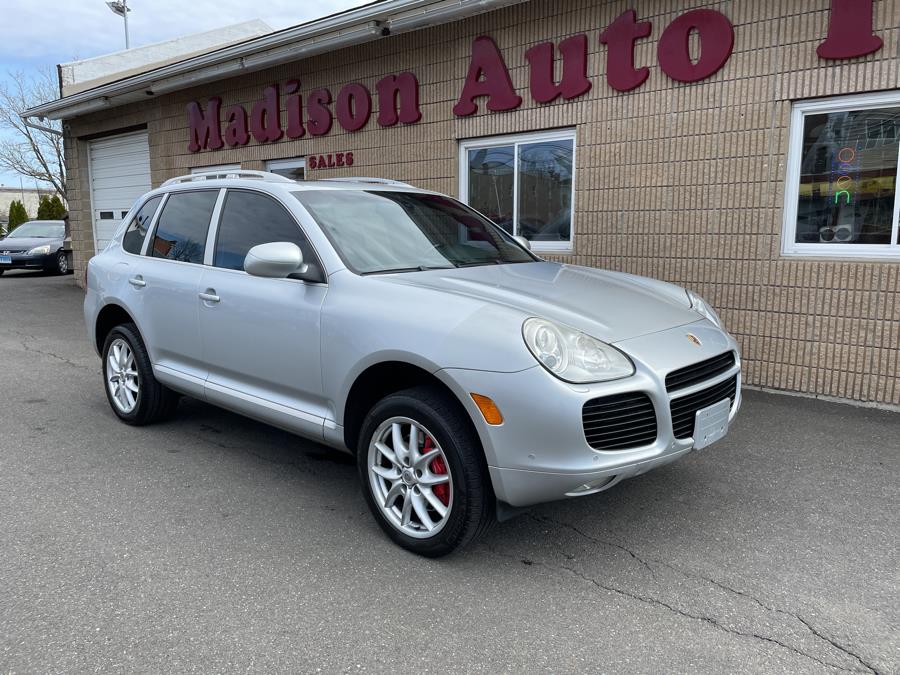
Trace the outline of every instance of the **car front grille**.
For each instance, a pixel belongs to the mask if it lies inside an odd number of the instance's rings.
[[[582,413],[584,433],[589,445],[596,450],[620,450],[640,447],[654,443],[658,434],[656,415],[652,401],[645,393],[639,392],[626,393],[591,400],[584,404]]]
[[[698,411],[715,404],[729,397],[733,407],[737,392],[737,375],[730,378],[701,391],[672,400],[670,405],[674,432],[675,437],[680,440],[691,438],[694,433],[695,416]]]
[[[736,362],[734,352],[729,352],[715,357],[674,371],[666,376],[666,388],[669,393],[693,386],[704,381],[715,377],[726,372],[734,366]]]
[[[26,250],[6,250],[0,249],[0,255],[6,255],[21,254],[26,252]]]

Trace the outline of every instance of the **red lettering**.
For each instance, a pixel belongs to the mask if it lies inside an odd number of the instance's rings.
[[[335,168],[335,164],[333,155],[328,153],[327,158],[327,167],[330,168]]]
[[[289,80],[285,86],[285,93],[287,96],[285,102],[285,106],[287,113],[287,125],[286,134],[288,138],[294,139],[303,137],[306,133],[303,125],[301,96],[297,93],[300,87],[300,82],[297,80]]]
[[[378,124],[384,127],[394,126],[399,122],[406,124],[413,124],[419,121],[422,116],[419,106],[419,82],[414,74],[406,72],[396,76],[391,75],[384,78],[376,84],[379,101],[379,107]]]
[[[264,90],[263,99],[254,104],[250,116],[250,131],[253,137],[260,143],[277,141],[284,135],[280,124],[279,93],[278,84],[268,86]]]
[[[515,109],[521,105],[523,99],[516,94],[505,61],[495,42],[490,37],[482,36],[473,41],[470,65],[461,96],[453,109],[455,116],[468,116],[478,112],[478,106],[474,99],[481,97],[488,97],[487,108],[495,112]]]
[[[205,113],[196,102],[190,102],[187,106],[190,140],[188,147],[189,151],[194,153],[207,148],[213,150],[222,148],[224,144],[221,134],[220,119],[219,115],[222,99],[217,96],[208,100]]]
[[[341,152],[336,154],[336,162],[338,167],[342,167],[345,165],[344,158],[344,153]]]
[[[319,155],[318,158],[318,168],[327,168],[327,163],[326,159],[324,155]]]
[[[558,85],[555,81],[554,72],[554,44],[550,42],[540,44],[528,50],[525,55],[530,65],[530,88],[533,99],[541,103],[549,103],[560,97],[569,100],[585,94],[593,87],[587,76],[587,35],[581,34],[562,41],[559,45],[559,50],[562,55],[562,78]]]
[[[317,167],[317,160],[316,156],[313,155],[308,158],[308,162],[309,169],[316,169]]]
[[[876,52],[882,48],[884,40],[873,34],[873,0],[831,0],[831,5],[828,35],[825,41],[818,46],[817,53],[823,59],[847,59],[864,56]]]
[[[658,43],[658,56],[661,69],[672,79],[681,82],[698,82],[711,76],[720,70],[731,56],[734,44],[734,29],[728,18],[716,10],[700,9],[687,12],[674,20],[665,30]],[[691,60],[689,40],[691,32],[697,30],[701,43],[701,55],[696,64]]]
[[[315,136],[321,136],[326,134],[330,131],[333,121],[333,117],[331,111],[328,107],[332,100],[331,92],[327,89],[320,89],[312,91],[308,97],[307,112],[307,126],[310,133]]]
[[[335,108],[336,116],[341,127],[350,132],[358,131],[365,126],[371,116],[371,95],[366,87],[357,83],[352,83],[343,87],[338,95]]]
[[[354,163],[354,156],[353,152],[350,152],[346,153],[346,160],[347,166],[352,166]]]
[[[248,123],[247,112],[241,105],[234,105],[227,108],[224,112],[226,123],[226,128],[224,134],[224,141],[230,146],[246,145],[249,141]]]
[[[634,55],[636,40],[649,37],[652,30],[652,22],[636,22],[636,10],[628,10],[619,16],[600,36],[600,43],[607,45],[607,71],[606,76],[608,84],[613,88],[621,92],[633,90],[644,83],[649,75],[649,67],[635,68]]]

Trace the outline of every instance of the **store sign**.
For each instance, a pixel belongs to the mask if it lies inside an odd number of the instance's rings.
[[[302,94],[300,80],[289,80],[282,89],[277,83],[264,88],[261,99],[247,109],[239,104],[223,108],[221,97],[211,97],[203,108],[197,101],[187,105],[191,152],[247,145],[251,137],[259,143],[329,134],[335,121],[348,133],[363,129],[372,118],[373,96],[363,83],[351,83],[342,87],[335,98],[327,87]],[[664,28],[657,45],[657,60],[661,71],[674,81],[693,84],[711,77],[726,65],[734,51],[734,26],[724,14],[711,9],[696,9],[681,14]],[[558,42],[545,42],[528,49],[523,56],[529,67],[529,94],[536,103],[575,99],[588,93],[594,85],[587,75],[589,35],[579,34]],[[507,64],[496,42],[488,35],[474,39],[467,74],[452,112],[460,118],[478,113],[480,100],[492,113],[518,109],[524,101],[512,82]],[[827,38],[818,46],[817,53],[823,59],[839,60],[865,56],[881,49],[884,41],[873,33],[873,0],[832,0]],[[616,91],[627,92],[642,86],[649,76],[649,67],[635,63],[636,42],[652,35],[653,23],[639,20],[636,10],[627,10],[599,34],[599,41],[607,47],[607,84]],[[415,74],[406,72],[383,78],[374,85],[378,106],[377,124],[382,127],[418,123],[422,117],[419,102],[419,82]],[[696,35],[700,45],[698,58],[692,56],[690,46],[691,35]],[[326,161],[323,167],[339,166],[336,156]],[[561,62],[561,78],[556,80],[557,51]]]

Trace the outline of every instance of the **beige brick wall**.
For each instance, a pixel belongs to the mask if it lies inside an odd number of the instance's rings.
[[[534,0],[528,3],[452,24],[388,39],[70,121],[68,164],[73,177],[72,214],[79,279],[92,246],[85,143],[74,138],[144,124],[149,128],[153,184],[201,165],[241,162],[245,168],[263,168],[263,160],[353,150],[357,163],[352,169],[327,171],[328,175],[381,175],[456,195],[458,188],[457,144],[459,139],[568,126],[577,129],[575,254],[554,259],[657,277],[690,287],[711,300],[742,345],[748,384],[863,401],[900,405],[900,263],[785,259],[779,255],[791,100],[896,88],[900,74],[900,1],[876,0],[876,29],[886,44],[876,55],[843,63],[820,62],[814,50],[827,33],[828,0],[784,0],[711,2],[660,0],[625,2]],[[192,154],[187,151],[186,102],[221,94],[224,105],[255,102],[268,83],[299,77],[304,92],[328,86],[335,95],[344,83],[358,81],[372,88],[381,76],[406,70],[416,72],[421,83],[422,122],[383,130],[373,118],[361,132],[345,133],[337,124],[328,136]],[[735,26],[735,52],[721,73],[699,84],[684,85],[671,82],[658,68],[655,45],[665,26],[682,11],[707,6],[727,14]],[[538,105],[529,100],[525,50],[537,43],[582,32],[589,34],[591,92],[577,101]],[[490,34],[501,47],[524,103],[520,110],[455,119],[451,112],[465,76],[472,38]],[[605,85],[605,51],[598,34],[626,8],[654,23],[652,36],[637,48],[637,64],[650,66],[650,79],[633,93],[619,94]]]

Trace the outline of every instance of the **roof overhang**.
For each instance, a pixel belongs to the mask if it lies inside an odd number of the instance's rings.
[[[380,0],[355,9],[329,16],[127,77],[30,108],[22,114],[22,118],[65,119],[142,100],[158,95],[229,77],[253,72],[277,65],[419,29],[450,22],[503,7],[522,3],[528,0]]]

